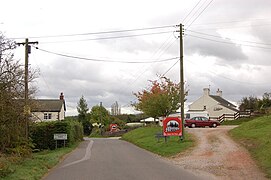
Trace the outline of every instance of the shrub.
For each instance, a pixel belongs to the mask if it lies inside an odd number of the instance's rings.
[[[74,121],[52,121],[50,122],[44,122],[32,124],[30,128],[30,135],[35,149],[54,149],[56,145],[56,141],[54,139],[54,134],[59,133],[63,133],[67,134],[68,138],[66,142],[65,142],[67,146],[71,145],[78,141],[81,141],[83,137],[83,128],[81,123]],[[64,141],[58,141],[58,147],[64,146]]]

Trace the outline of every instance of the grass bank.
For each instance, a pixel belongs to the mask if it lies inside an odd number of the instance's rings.
[[[132,143],[142,148],[150,151],[159,155],[167,157],[175,155],[186,150],[191,147],[195,145],[195,143],[191,135],[190,135],[186,133],[185,140],[181,142],[180,143],[179,137],[175,137],[173,136],[168,139],[167,143],[164,142],[164,139],[160,139],[159,143],[155,137],[155,133],[163,131],[161,127],[143,127],[131,131],[123,135],[122,138],[123,139]]]
[[[247,148],[252,155],[252,156],[257,162],[260,167],[268,174],[268,178],[271,178],[271,116],[264,116],[262,117],[258,117],[251,121],[242,124],[236,128],[230,131],[230,135],[237,141],[242,144],[245,148]]]
[[[240,124],[248,122],[255,119],[255,117],[251,117],[249,118],[242,118],[235,120],[228,120],[224,121],[221,125],[240,125]]]
[[[33,153],[32,158],[28,158],[23,160],[19,162],[13,163],[12,162],[9,164],[11,173],[4,177],[1,177],[0,179],[5,180],[40,180],[48,171],[50,169],[56,165],[61,159],[64,155],[70,152],[77,147],[78,143],[76,143],[76,144],[70,147],[62,148],[60,148],[56,150],[44,151],[36,153]]]

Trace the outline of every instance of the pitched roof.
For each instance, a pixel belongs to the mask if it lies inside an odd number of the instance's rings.
[[[64,110],[66,110],[65,103],[65,101],[64,100],[54,99],[40,99],[36,100],[31,100],[34,106],[32,110],[34,112],[60,112],[63,105],[64,105]]]
[[[208,95],[223,106],[232,110],[233,110],[237,111],[236,106],[231,103],[220,96],[212,95]]]

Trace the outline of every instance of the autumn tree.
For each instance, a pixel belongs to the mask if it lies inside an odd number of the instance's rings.
[[[134,93],[138,101],[137,103],[133,104],[133,105],[136,109],[137,110],[141,111],[148,116],[155,118],[161,117],[162,116],[166,117],[167,116],[173,112],[176,112],[180,107],[180,85],[177,83],[172,82],[169,78],[164,77],[160,77],[159,80],[151,81],[151,86],[150,90],[143,90],[142,92]]]

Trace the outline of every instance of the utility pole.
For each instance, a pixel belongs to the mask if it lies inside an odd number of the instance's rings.
[[[102,136],[102,102],[100,102],[100,133]]]
[[[21,43],[16,43],[17,45],[21,45],[25,46],[25,72],[24,83],[25,87],[24,98],[24,105],[25,123],[25,135],[28,140],[28,120],[30,112],[29,104],[28,99],[29,99],[28,94],[29,94],[28,89],[28,82],[29,78],[28,71],[29,73],[28,67],[29,63],[29,56],[28,56],[31,52],[31,46],[28,44],[38,44],[38,42],[29,42],[28,37],[27,39],[26,37],[25,42]]]
[[[178,25],[180,26],[180,31],[179,29],[180,33],[180,88],[181,94],[180,99],[181,107],[181,111],[182,127],[182,138],[181,136],[182,140],[183,140],[185,136],[184,135],[184,122],[185,124],[184,115],[184,74],[183,57],[183,26],[182,24]]]

